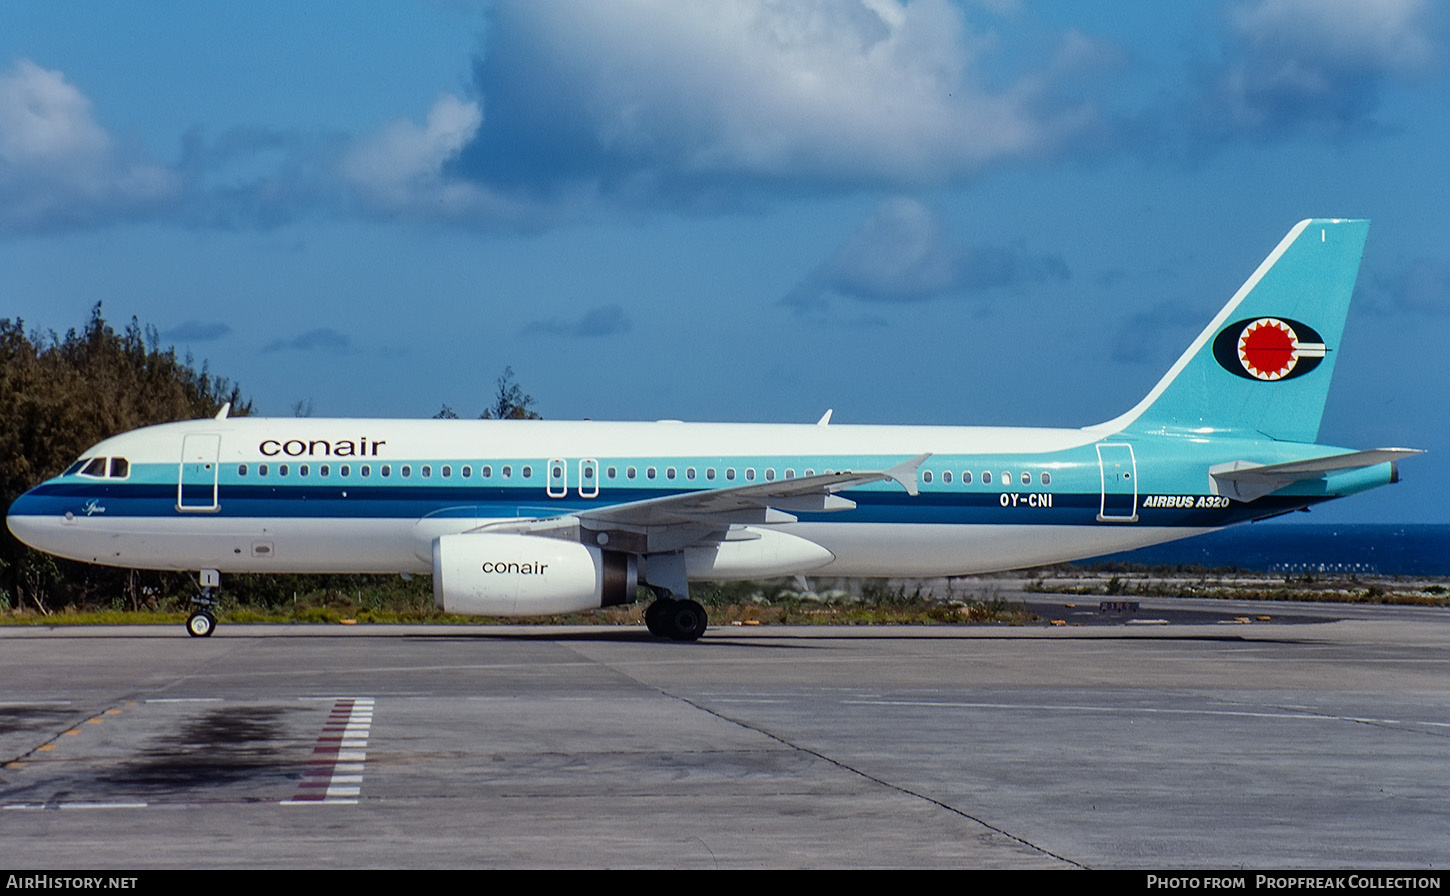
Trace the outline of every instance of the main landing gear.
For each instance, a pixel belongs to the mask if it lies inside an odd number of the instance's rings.
[[[639,576],[641,584],[645,584],[657,597],[645,611],[645,624],[652,635],[679,641],[696,641],[705,631],[709,620],[702,605],[688,597],[687,572],[683,550],[643,555]]]
[[[680,641],[693,641],[698,639],[707,628],[708,618],[704,607],[692,599],[676,599],[666,594],[658,597],[645,611],[645,620],[648,630],[654,635]]]
[[[191,603],[194,608],[186,623],[186,630],[191,637],[209,637],[215,629],[217,624],[216,614],[219,604],[212,594],[212,590],[220,584],[219,572],[215,570],[202,570],[199,575],[200,593],[191,599]]]

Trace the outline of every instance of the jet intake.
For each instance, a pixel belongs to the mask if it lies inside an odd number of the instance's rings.
[[[461,533],[442,536],[433,542],[433,585],[436,605],[447,612],[470,615],[527,616],[581,611],[633,602],[638,579],[636,556],[553,538],[514,534]]]

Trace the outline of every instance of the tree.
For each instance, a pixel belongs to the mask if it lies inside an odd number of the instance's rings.
[[[0,501],[5,508],[23,491],[61,472],[89,446],[109,436],[151,424],[212,416],[228,401],[233,415],[248,415],[253,407],[229,381],[212,376],[204,363],[198,371],[190,355],[178,360],[174,348],[162,349],[155,327],[143,327],[135,319],[119,334],[104,319],[98,302],[82,332],[68,331],[63,339],[54,334],[27,334],[22,320],[0,319]],[[0,599],[34,603],[43,609],[46,596],[77,597],[104,587],[108,593],[122,593],[127,572],[55,561],[22,547],[7,530],[0,534]]]
[[[517,420],[526,419],[541,419],[541,415],[530,408],[534,400],[532,396],[524,393],[519,385],[514,381],[514,372],[511,366],[507,366],[496,382],[496,390],[491,404],[479,415],[479,419]],[[459,415],[451,405],[444,403],[437,412],[432,415],[433,419],[460,419]]]
[[[531,409],[534,398],[524,393],[519,385],[513,380],[514,374],[511,366],[507,366],[497,380],[495,398],[492,406],[484,411],[480,419],[518,420],[529,419],[541,419],[541,415]]]
[[[214,416],[228,402],[233,416],[250,415],[253,406],[230,381],[212,376],[204,362],[199,370],[189,354],[179,360],[173,347],[161,348],[157,329],[134,320],[119,334],[105,320],[97,302],[84,329],[64,335],[28,333],[21,319],[0,319],[0,510],[25,491],[62,471],[92,445],[109,436],[158,423]],[[24,547],[6,530],[0,531],[0,606],[32,605],[44,612],[65,604],[116,604],[124,594],[138,608],[143,594],[168,593],[181,587],[185,577],[177,573],[141,572],[59,560]],[[493,405],[480,416],[485,419],[539,419],[531,407],[534,399],[519,387],[509,366],[498,379]],[[298,578],[270,576],[247,587],[259,593],[285,587]],[[294,416],[311,416],[310,398],[293,404]],[[437,417],[457,417],[446,404]]]

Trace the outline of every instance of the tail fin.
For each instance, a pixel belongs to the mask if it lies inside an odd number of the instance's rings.
[[[1296,225],[1143,400],[1126,414],[1090,429],[1113,433],[1228,433],[1310,443],[1316,439],[1370,222],[1363,220],[1311,219]]]

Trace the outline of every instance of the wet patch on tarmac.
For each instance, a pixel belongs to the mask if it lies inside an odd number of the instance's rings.
[[[38,706],[10,705],[12,706],[0,706],[0,736],[19,733],[54,730],[58,725],[68,725],[75,715],[75,711],[70,708]]]
[[[301,779],[307,756],[296,738],[289,735],[283,717],[300,710],[271,707],[224,706],[206,710],[202,715],[185,720],[177,732],[157,737],[130,759],[97,777],[97,783],[123,793],[154,799],[168,795],[198,797],[198,792],[243,785],[249,794],[258,789],[291,784]]]

